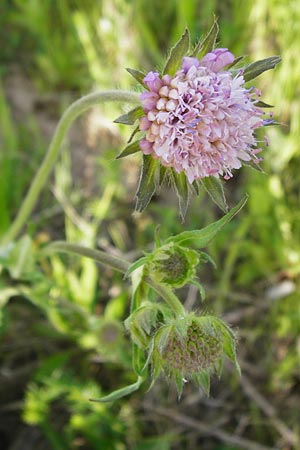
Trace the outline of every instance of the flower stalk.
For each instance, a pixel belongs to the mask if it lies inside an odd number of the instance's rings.
[[[92,107],[104,102],[112,101],[117,102],[140,103],[139,94],[130,91],[108,90],[110,91],[97,92],[89,94],[76,101],[70,105],[61,118],[58,124],[55,132],[44,159],[40,167],[33,180],[31,185],[18,213],[7,232],[2,239],[1,244],[6,244],[15,239],[18,235],[32,212],[39,195],[47,180],[59,154],[63,141],[71,125],[77,117]]]

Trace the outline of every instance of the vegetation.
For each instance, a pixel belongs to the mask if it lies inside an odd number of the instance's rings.
[[[264,151],[263,174],[245,167],[226,183],[226,194],[231,208],[248,192],[247,206],[206,246],[218,269],[207,263],[197,274],[206,291],[204,304],[195,285],[181,288],[180,295],[187,309],[216,314],[233,327],[238,336],[238,357],[242,373],[241,377],[228,367],[220,380],[213,377],[210,396],[188,383],[179,404],[176,389],[159,379],[150,392],[145,389],[112,403],[89,402],[136,381],[131,365],[131,344],[123,323],[129,312],[131,293],[129,283],[123,276],[86,258],[56,253],[45,254],[44,249],[50,240],[64,240],[94,249],[102,249],[133,262],[152,250],[157,223],[162,242],[172,235],[203,227],[223,216],[203,190],[192,200],[185,222],[181,224],[174,192],[166,188],[141,214],[132,215],[140,161],[138,155],[115,160],[129,137],[125,126],[112,123],[116,117],[129,111],[114,104],[93,109],[72,127],[48,186],[41,195],[24,233],[13,248],[0,247],[0,441],[4,449],[95,450],[103,449],[162,450],[199,448],[217,450],[300,448],[299,424],[300,314],[299,276],[300,272],[300,201],[299,148],[300,130],[299,79],[300,5],[293,0],[282,2],[275,0],[184,0],[152,0],[71,0],[3,0],[0,7],[0,36],[5,45],[0,48],[0,236],[8,229],[40,164],[61,113],[75,99],[96,89],[135,88],[136,84],[124,68],[135,67],[144,71],[162,67],[168,49],[180,36],[185,26],[189,27],[193,44],[207,30],[215,13],[220,23],[220,44],[237,55],[245,54],[249,62],[280,53],[283,63],[257,80],[266,102],[274,105],[274,116],[281,125],[267,129],[270,146]]]

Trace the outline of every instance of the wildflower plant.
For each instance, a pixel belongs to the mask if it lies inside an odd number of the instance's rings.
[[[1,240],[0,264],[13,274],[12,260],[18,268],[18,279],[30,278],[25,261],[30,261],[30,267],[38,265],[39,259],[53,252],[71,253],[90,258],[121,273],[132,286],[130,313],[125,322],[125,327],[132,341],[132,366],[137,378],[136,382],[97,400],[103,402],[116,400],[137,390],[144,383],[149,389],[161,374],[175,382],[180,397],[185,382],[192,380],[208,394],[211,374],[221,375],[224,358],[231,360],[239,370],[236,354],[236,335],[229,325],[213,315],[186,311],[175,291],[191,283],[198,287],[203,301],[205,297],[205,290],[198,278],[198,270],[205,262],[214,262],[203,249],[241,209],[247,200],[247,195],[229,211],[224,193],[223,183],[234,175],[234,171],[247,164],[259,169],[261,146],[255,135],[255,130],[274,123],[272,117],[263,111],[270,106],[260,100],[260,92],[246,83],[267,70],[275,67],[281,59],[277,56],[242,66],[243,57],[236,58],[227,48],[215,48],[218,31],[216,20],[206,37],[190,49],[189,33],[187,29],[170,53],[162,71],[151,71],[147,74],[133,69],[127,69],[142,87],[142,92],[112,91],[93,93],[73,103],[62,116],[45,158],[13,223]],[[116,158],[121,158],[138,152],[142,154],[142,169],[136,197],[136,211],[143,211],[155,193],[159,193],[166,181],[172,185],[178,197],[180,215],[183,221],[186,214],[190,196],[198,193],[202,186],[225,214],[222,218],[200,230],[185,231],[162,242],[156,233],[154,249],[133,263],[105,252],[62,241],[50,243],[37,253],[29,236],[18,237],[28,218],[58,156],[64,136],[75,118],[91,107],[103,101],[124,101],[135,105],[134,109],[119,117],[115,122],[134,126],[128,145]],[[99,334],[108,347],[122,342],[120,329],[117,323],[106,323],[99,321]]]

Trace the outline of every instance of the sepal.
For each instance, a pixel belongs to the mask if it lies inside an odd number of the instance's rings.
[[[144,112],[142,107],[140,106],[138,106],[127,113],[120,116],[114,120],[114,123],[118,123],[128,125],[134,125],[135,122],[144,115]]]
[[[224,213],[228,213],[228,207],[225,196],[224,189],[222,181],[218,178],[212,176],[210,177],[205,177],[200,180],[202,185],[212,200]]]
[[[188,50],[189,50],[190,40],[189,30],[186,28],[183,34],[179,40],[175,45],[170,51],[169,55],[163,70],[163,74],[167,74],[173,76],[176,72],[181,66],[183,57],[187,54]]]
[[[281,58],[278,56],[273,56],[265,59],[254,62],[244,67],[243,71],[243,75],[245,82],[249,81],[255,78],[264,72],[271,69],[275,68],[277,64],[281,63]]]
[[[191,55],[192,57],[196,57],[200,59],[206,54],[214,49],[219,31],[219,27],[216,18],[214,18],[214,21],[212,26],[206,36],[201,40],[196,45]]]

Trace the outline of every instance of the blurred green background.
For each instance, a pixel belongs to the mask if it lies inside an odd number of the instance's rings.
[[[162,66],[167,50],[180,36],[187,24],[194,43],[210,27],[214,14],[219,18],[221,47],[227,47],[237,56],[245,54],[249,62],[280,53],[283,61],[275,70],[264,74],[254,83],[263,91],[263,101],[274,105],[274,115],[280,125],[266,129],[271,144],[264,152],[263,175],[245,167],[225,185],[231,207],[248,191],[250,198],[242,213],[220,233],[208,249],[217,263],[217,270],[207,267],[199,275],[207,290],[207,302],[203,306],[194,287],[182,290],[181,296],[187,308],[215,313],[229,321],[239,334],[239,357],[243,375],[241,379],[228,368],[220,380],[214,380],[210,399],[193,386],[186,386],[182,400],[178,403],[175,390],[161,379],[150,392],[139,392],[114,404],[98,404],[87,401],[135,380],[131,370],[130,343],[121,324],[128,313],[129,289],[122,277],[85,259],[61,256],[39,258],[38,249],[51,239],[63,239],[135,258],[152,245],[155,227],[159,222],[163,237],[188,229],[199,228],[221,216],[204,193],[193,200],[185,224],[180,223],[174,194],[166,189],[142,215],[133,216],[134,195],[138,180],[139,155],[120,161],[113,160],[128,138],[128,130],[113,123],[113,119],[129,109],[110,105],[89,111],[71,130],[48,187],[44,190],[24,236],[10,255],[0,254],[0,365],[0,448],[4,450],[126,450],[212,449],[217,450],[282,448],[300,449],[300,300],[299,285],[300,263],[300,101],[300,3],[296,0],[101,0],[2,0],[0,7],[0,235],[9,226],[41,161],[59,118],[67,105],[80,96],[93,90],[115,88],[136,89],[134,81],[124,68],[131,67],[145,71]]]

